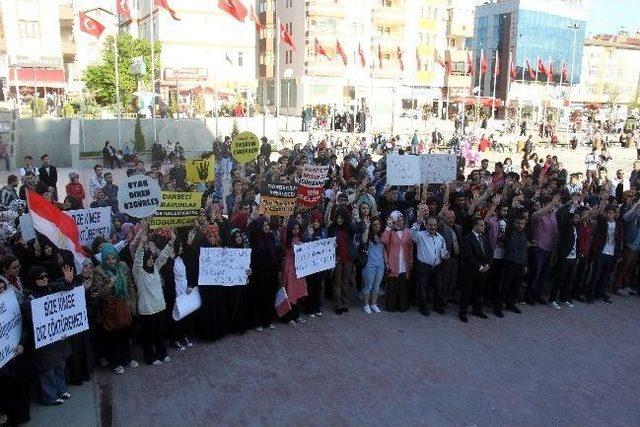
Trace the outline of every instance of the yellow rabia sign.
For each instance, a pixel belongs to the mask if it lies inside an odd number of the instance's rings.
[[[151,218],[149,223],[151,229],[164,228],[174,228],[193,225],[196,221],[200,214],[201,206],[202,193],[196,192],[171,192],[163,191],[159,208],[155,215]]]
[[[186,178],[189,183],[209,182],[215,180],[215,157],[212,156],[206,159],[190,159],[186,160]]]

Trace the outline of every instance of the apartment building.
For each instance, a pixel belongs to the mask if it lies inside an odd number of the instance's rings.
[[[622,32],[616,35],[608,34],[596,35],[586,39],[584,43],[582,70],[580,79],[581,83],[574,98],[576,102],[583,104],[596,104],[602,106],[622,107],[640,102],[640,33],[632,34]],[[626,115],[626,108],[621,108],[621,114]]]
[[[76,48],[73,30],[74,15],[71,0],[1,0],[0,5],[0,101],[11,101],[15,106],[16,96],[22,108],[33,99],[34,93],[37,97],[46,99],[51,109],[61,104],[61,96],[64,91],[68,75],[69,65],[75,61]]]
[[[470,85],[470,77],[465,75],[464,62],[466,56],[465,39],[473,35],[473,7],[462,1],[444,0],[258,0],[258,12],[266,27],[258,36],[256,56],[259,101],[274,110],[277,84],[281,87],[280,110],[296,115],[304,105],[329,104],[339,109],[365,109],[374,114],[420,107],[424,104],[442,105],[449,92],[455,93]],[[291,35],[296,46],[294,50],[281,43],[276,67],[276,43],[278,35],[276,16]],[[444,68],[435,62],[436,50],[440,58],[451,57],[456,63],[450,76],[446,77]],[[316,39],[327,55],[317,54]],[[338,42],[344,53],[344,60],[338,49]],[[273,78],[279,69],[280,79]]]

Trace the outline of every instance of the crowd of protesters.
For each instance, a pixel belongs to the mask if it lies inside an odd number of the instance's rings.
[[[18,174],[10,175],[0,194],[0,292],[13,288],[23,308],[23,339],[11,361],[0,369],[0,410],[12,425],[28,421],[31,385],[37,384],[37,399],[47,405],[63,404],[71,395],[68,386],[89,380],[95,363],[120,375],[137,367],[138,346],[144,363],[156,367],[172,362],[172,356],[191,348],[196,340],[215,340],[226,335],[276,328],[277,322],[295,326],[323,316],[326,305],[337,315],[343,315],[355,306],[371,317],[385,312],[405,312],[413,306],[425,317],[434,311],[444,316],[450,309],[466,324],[469,314],[485,320],[487,308],[500,319],[506,311],[520,314],[526,305],[547,305],[554,309],[577,309],[576,304],[612,303],[612,294],[629,296],[638,292],[638,253],[640,245],[640,161],[635,163],[628,179],[621,169],[610,179],[606,167],[568,172],[554,156],[540,160],[527,153],[518,167],[511,159],[470,169],[461,157],[455,182],[398,187],[386,185],[386,153],[409,154],[416,151],[410,144],[382,145],[383,155],[375,162],[371,146],[356,145],[338,157],[327,139],[275,152],[264,138],[257,159],[247,164],[238,164],[231,155],[229,138],[213,144],[217,172],[213,182],[188,183],[183,156],[172,156],[171,166],[157,162],[148,167],[137,157],[126,175],[144,174],[157,180],[163,190],[203,192],[201,216],[192,227],[149,230],[147,220],[134,219],[118,211],[118,184],[102,164],[97,164],[86,189],[73,171],[63,193],[59,193],[57,171],[44,154],[38,167],[29,155]],[[111,234],[97,238],[85,251],[92,255],[77,272],[70,252],[60,250],[41,235],[27,242],[18,230],[18,217],[27,211],[26,190],[38,192],[62,210],[109,206],[112,210]],[[83,285],[86,295],[90,330],[35,350],[28,304],[33,298]],[[200,286],[202,308],[178,322],[170,316],[176,297],[198,286],[199,252],[202,247],[251,248],[251,262],[247,286]],[[305,164],[328,165],[323,201],[312,207],[297,206],[291,217],[259,215],[260,194],[266,182],[298,184]],[[294,245],[329,237],[336,237],[336,268],[298,279],[295,273]],[[286,290],[292,309],[279,319],[273,304],[280,286]]]

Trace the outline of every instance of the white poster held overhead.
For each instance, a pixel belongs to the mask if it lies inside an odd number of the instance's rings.
[[[37,349],[89,329],[85,297],[85,290],[83,286],[78,286],[72,290],[60,292],[48,295],[31,301],[32,319],[34,332],[35,348]]]
[[[81,245],[90,247],[93,242],[97,237],[101,236],[108,239],[111,228],[111,207],[102,207],[100,208],[92,208],[75,210],[64,212],[73,218],[78,227],[79,239]]]
[[[247,271],[250,267],[251,249],[215,248],[200,248],[199,267],[199,277],[198,284],[201,286],[242,286],[247,284]]]
[[[301,278],[319,272],[335,268],[336,264],[336,237],[299,244],[294,246],[295,264],[297,278]]]
[[[117,195],[119,208],[120,212],[124,213],[137,218],[144,218],[153,216],[159,208],[161,197],[161,189],[157,181],[145,175],[138,174],[130,177],[123,183],[119,186]]]
[[[420,183],[421,178],[420,161],[420,157],[413,155],[400,155],[390,154],[386,156],[387,174],[387,185],[415,185]]]
[[[172,313],[173,318],[175,321],[179,321],[200,308],[202,303],[198,285],[192,289],[190,293],[186,294],[182,294],[176,297],[175,304]]]
[[[23,239],[23,240],[27,242],[36,238],[36,233],[33,224],[32,218],[30,214],[24,214],[19,217],[19,230]]]
[[[427,182],[430,184],[445,184],[455,181],[457,173],[457,160],[455,154],[425,154],[420,156],[420,160],[421,182]]]
[[[14,357],[14,351],[20,340],[22,332],[22,323],[20,307],[16,295],[12,289],[8,289],[0,294],[0,369]]]

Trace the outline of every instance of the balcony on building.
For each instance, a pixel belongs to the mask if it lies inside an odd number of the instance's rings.
[[[332,17],[341,18],[346,16],[346,12],[344,0],[306,0],[306,6],[307,16],[312,17],[318,16],[323,17]]]
[[[344,77],[346,72],[346,68],[343,64],[341,59],[339,58],[330,61],[323,57],[319,57],[315,59],[311,58],[305,62],[305,72],[307,76],[330,77]]]
[[[406,20],[405,12],[402,1],[396,0],[376,0],[373,11],[373,22],[377,25],[401,25],[405,24]]]

